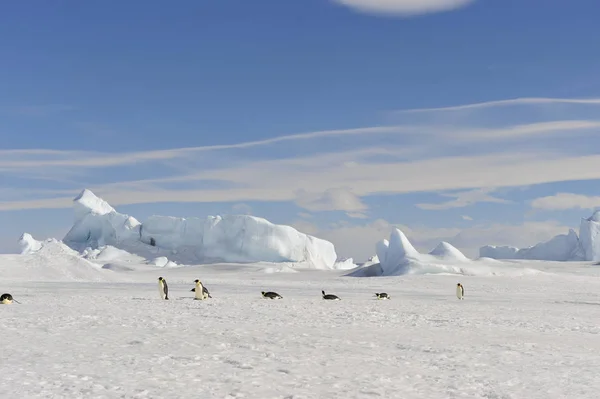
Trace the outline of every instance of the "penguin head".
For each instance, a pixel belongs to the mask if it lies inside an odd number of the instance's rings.
[[[159,277],[158,280],[159,281],[163,281],[164,280],[163,277]]]
[[[261,291],[261,295],[264,296],[265,294],[265,292],[263,291]]]
[[[201,281],[198,279],[194,280],[195,283],[197,284]]]
[[[460,287],[462,286],[461,283],[457,283],[457,286]]]

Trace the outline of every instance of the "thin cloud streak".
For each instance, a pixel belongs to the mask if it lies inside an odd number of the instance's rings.
[[[442,107],[409,109],[393,111],[395,113],[413,113],[436,112],[457,111],[488,108],[513,105],[528,105],[551,104],[575,104],[600,105],[600,98],[577,99],[561,98],[542,98],[531,97],[527,98],[519,98],[504,100],[491,101],[454,106]]]
[[[398,194],[465,189],[476,189],[480,187],[510,187],[573,180],[600,179],[600,170],[596,167],[600,162],[600,155],[580,157],[564,157],[540,152],[536,153],[467,156],[463,157],[450,157],[412,162],[382,163],[375,165],[364,165],[359,168],[350,168],[342,166],[322,169],[318,163],[308,170],[279,168],[273,164],[267,169],[262,165],[249,164],[239,167],[206,172],[206,176],[232,183],[238,187],[223,189],[189,190],[165,189],[143,190],[127,187],[127,183],[121,183],[121,189],[96,187],[92,189],[114,205],[166,202],[193,202],[296,201],[300,189],[306,193],[322,194],[333,188],[352,187],[353,195],[360,197],[376,194]],[[0,202],[0,211],[38,208],[62,208],[71,206],[72,197]]]

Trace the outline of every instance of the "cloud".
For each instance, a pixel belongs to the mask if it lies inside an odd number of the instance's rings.
[[[349,189],[344,187],[328,188],[322,192],[308,192],[302,188],[298,190],[295,196],[297,205],[309,211],[330,211],[337,210],[346,211],[353,215],[357,214],[362,215],[360,212],[366,210],[367,206]]]
[[[400,110],[395,112],[403,113],[442,112],[459,111],[507,106],[522,105],[536,105],[559,104],[599,105],[600,105],[600,98],[575,99],[563,98],[546,98],[527,97],[523,98],[519,98],[503,100],[489,101],[455,106],[428,108],[424,108]]]
[[[494,197],[488,194],[495,190],[492,188],[482,188],[468,191],[463,191],[456,193],[441,193],[440,196],[455,198],[454,200],[436,204],[424,203],[416,204],[417,207],[426,210],[445,210],[453,208],[459,208],[469,206],[481,202],[497,203],[508,204],[513,202],[503,199]]]
[[[442,195],[453,199],[441,204],[418,204],[423,209],[440,210],[468,206],[480,201],[506,203],[482,188],[515,188],[543,183],[600,178],[600,155],[589,150],[600,144],[600,120],[522,120],[512,125],[510,115],[503,115],[484,129],[469,119],[458,124],[380,126],[310,132],[224,145],[112,153],[34,149],[0,149],[0,178],[16,182],[7,196],[0,192],[0,211],[71,207],[71,199],[86,186],[114,205],[166,202],[218,202],[279,201],[296,203],[309,212],[342,211],[352,218],[366,218],[369,210],[364,200],[366,196],[432,192],[463,192]],[[572,135],[579,132],[586,134],[584,147],[577,145],[585,140],[572,140]],[[49,181],[61,182],[50,187]],[[552,99],[551,103],[568,100]]]
[[[556,195],[537,198],[532,200],[530,204],[532,208],[542,210],[551,210],[584,209],[593,209],[600,208],[600,196],[589,196],[570,193],[557,193]]]
[[[464,220],[469,221],[473,221],[473,218],[467,215],[463,215],[460,217]]]
[[[369,14],[380,15],[402,16],[404,17],[452,10],[466,6],[475,0],[332,0],[336,3],[347,6],[356,11]]]

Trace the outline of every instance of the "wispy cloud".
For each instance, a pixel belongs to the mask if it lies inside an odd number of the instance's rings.
[[[445,210],[453,208],[460,208],[482,202],[497,203],[508,204],[512,202],[510,201],[492,196],[489,194],[495,190],[492,188],[481,188],[483,189],[478,189],[466,191],[462,191],[457,193],[441,193],[442,196],[454,198],[454,200],[436,204],[424,203],[416,204],[417,207],[427,210]],[[473,219],[464,219],[468,221]]]
[[[524,97],[526,98],[519,98],[503,100],[491,101],[453,106],[430,108],[420,108],[401,110],[395,111],[399,113],[411,113],[434,112],[441,112],[458,111],[478,109],[498,107],[503,106],[526,105],[568,104],[591,105],[600,105],[600,98],[575,99],[563,98]]]
[[[447,11],[463,7],[475,1],[476,0],[331,0],[337,3],[344,5],[359,12],[364,13],[378,15],[388,15],[405,17],[438,12]]]
[[[600,208],[600,196],[589,196],[571,193],[558,193],[555,195],[542,197],[532,200],[530,204],[532,208],[540,210],[550,210],[554,211],[558,210],[577,209],[593,209]]]
[[[121,153],[109,153],[36,149],[0,149],[0,178],[61,180],[61,188],[44,189],[31,183],[39,192],[27,191],[16,186],[10,196],[0,195],[0,210],[70,207],[73,196],[84,187],[89,187],[114,205],[160,202],[205,202],[284,201],[293,202],[310,212],[342,211],[357,219],[369,214],[364,198],[368,196],[425,192],[436,192],[452,199],[438,204],[418,204],[422,209],[437,210],[469,206],[478,202],[507,203],[491,195],[489,188],[515,187],[562,181],[600,178],[600,155],[589,149],[600,144],[600,120],[532,120],[513,123],[503,115],[490,126],[483,128],[468,119],[455,123],[416,126],[405,124],[310,132],[232,144]],[[584,147],[575,147],[578,141],[568,140],[575,133],[586,135]],[[536,105],[569,100],[553,99]],[[122,178],[121,170],[126,170],[127,180]],[[527,107],[532,102],[523,102],[518,106]]]

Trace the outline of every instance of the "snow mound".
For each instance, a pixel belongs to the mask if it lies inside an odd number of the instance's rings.
[[[596,262],[600,261],[600,210],[595,212],[588,218],[582,218],[580,224],[579,235],[571,228],[567,234],[560,234],[547,241],[525,248],[518,248],[506,246],[499,246],[487,245],[480,248],[480,257],[485,257],[497,259],[514,259],[535,260],[558,261],[591,261]]]
[[[582,256],[584,260],[597,262],[600,261],[600,211],[596,211],[588,218],[581,219],[579,239],[580,239]]]
[[[35,240],[29,233],[23,233],[18,242],[21,249],[21,254],[29,254],[37,251],[41,249],[42,245],[40,241]]]
[[[468,261],[469,259],[459,250],[455,247],[448,243],[449,242],[442,241],[437,247],[432,250],[429,254],[443,259],[459,261]]]
[[[1,280],[18,281],[63,282],[68,281],[82,281],[107,282],[116,280],[114,273],[102,270],[100,266],[82,258],[80,254],[56,239],[49,239],[45,241],[37,241],[28,234],[24,234],[21,241],[25,245],[23,253],[16,255],[2,255],[0,263],[0,276]]]
[[[178,267],[177,263],[171,261],[166,257],[158,257],[154,259],[149,263],[151,264],[158,267]]]
[[[346,276],[359,277],[393,276],[410,275],[443,274],[478,276],[522,276],[543,273],[538,270],[523,267],[519,265],[501,264],[494,260],[489,261],[483,260],[474,261],[468,258],[459,250],[447,242],[442,242],[427,254],[419,253],[410,242],[404,233],[395,227],[390,234],[389,241],[385,239],[377,243],[376,247],[377,255],[360,267],[350,271]]]
[[[96,249],[106,246],[111,246],[150,259],[166,256],[174,262],[189,264],[224,262],[235,263],[274,262],[291,262],[307,268],[322,269],[334,269],[337,257],[333,244],[329,242],[300,232],[290,226],[273,224],[265,219],[248,215],[209,216],[205,218],[180,218],[165,216],[152,216],[142,224],[131,216],[119,213],[105,201],[95,196],[91,191],[86,189],[74,199],[75,224],[62,240],[74,250],[83,251],[87,248]]]

